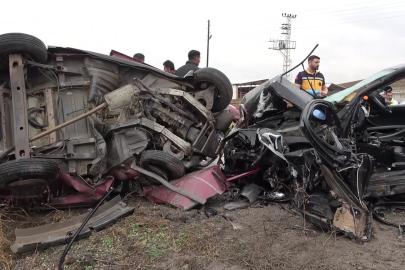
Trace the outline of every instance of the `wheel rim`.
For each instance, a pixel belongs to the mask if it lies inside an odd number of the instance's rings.
[[[145,165],[144,168],[145,169],[151,172],[156,174],[161,177],[165,180],[168,181],[169,179],[168,174],[162,169],[156,166],[150,165]],[[148,176],[145,175],[145,178],[149,181],[154,183],[158,182],[160,183],[159,181],[152,177]]]

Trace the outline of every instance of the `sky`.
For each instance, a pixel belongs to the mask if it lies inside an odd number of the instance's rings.
[[[16,0],[2,2],[2,16],[0,16],[0,33],[19,32],[30,34],[39,38],[47,45],[70,47],[108,54],[112,49],[131,56],[138,52],[143,53],[147,63],[161,69],[165,60],[173,61],[176,68],[186,63],[188,51],[193,49],[201,51],[201,60],[200,67],[206,67],[207,47],[207,26],[210,19],[212,37],[210,41],[209,58],[209,66],[219,69],[227,75],[232,82],[250,80],[269,79],[283,72],[283,59],[279,52],[271,49],[270,39],[282,39],[280,25],[285,22],[282,13],[297,15],[292,21],[292,33],[291,40],[296,41],[296,49],[291,51],[292,66],[299,64],[318,43],[319,47],[313,52],[321,58],[320,70],[324,75],[327,83],[342,83],[365,78],[382,69],[405,62],[405,15],[405,1],[394,0],[376,1],[357,0],[323,1],[299,1],[295,0],[273,1],[255,0],[243,1],[215,0],[193,1],[174,0],[170,1],[123,1],[119,0],[109,1],[100,0],[96,1],[71,0],[67,1]],[[303,69],[299,68],[292,72],[292,78]]]

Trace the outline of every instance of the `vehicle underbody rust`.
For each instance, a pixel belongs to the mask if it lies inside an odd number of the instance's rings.
[[[0,36],[2,43],[0,50],[0,114],[2,135],[0,139],[0,201],[34,209],[84,207],[95,206],[111,188],[123,195],[134,191],[133,187],[139,184],[146,187],[156,184],[156,177],[172,188],[171,181],[198,170],[200,163],[207,159],[215,159],[219,145],[218,134],[225,134],[236,117],[227,107],[232,97],[232,86],[228,78],[220,71],[212,68],[202,68],[181,78],[128,58],[114,50],[110,56],[71,48],[48,47],[35,37],[25,34],[11,33]],[[204,199],[188,194],[198,202],[205,203]],[[104,223],[112,221],[116,218],[110,215]],[[186,194],[178,188],[173,188],[178,192]],[[15,246],[14,250],[26,250]],[[40,239],[31,242],[43,243]],[[57,238],[50,242],[60,242]],[[54,225],[49,225],[48,232]],[[44,241],[44,247],[49,245]]]

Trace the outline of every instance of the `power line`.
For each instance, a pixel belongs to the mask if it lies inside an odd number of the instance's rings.
[[[361,9],[366,9],[370,8],[383,6],[397,4],[402,4],[405,2],[401,1],[400,2],[386,3],[379,5],[370,6],[366,7],[352,8],[353,9],[340,10],[336,11],[328,12],[328,14],[336,13],[345,11],[349,11]]]
[[[403,6],[404,2],[400,1],[401,2],[395,2],[380,4],[382,5],[365,6],[357,8],[348,9],[331,11],[332,12],[326,12],[322,13],[322,17],[326,17],[335,16],[345,15],[345,12],[349,11],[358,10],[360,9],[362,11],[358,11],[347,13],[346,14],[362,13],[377,10],[395,8]],[[275,22],[277,21],[271,20],[273,21],[266,20],[258,20],[250,22],[261,22],[261,24]],[[402,4],[402,5],[390,7],[386,7],[369,10],[366,9],[372,8],[390,5],[394,5],[396,4]],[[302,15],[300,15],[300,17],[304,16],[308,16],[309,15],[305,13],[308,11],[302,11]],[[248,22],[250,21],[243,21],[244,23]],[[325,10],[323,9],[316,9],[319,10]],[[378,2],[376,1],[370,1],[373,2]],[[343,13],[341,14],[336,14],[337,13]],[[330,14],[334,14],[336,15],[329,15]],[[329,8],[324,8],[327,9],[331,9]],[[347,6],[351,4],[346,5]],[[328,15],[330,16],[326,16],[326,15]],[[364,3],[366,2],[361,2]]]
[[[334,25],[346,24],[362,22],[379,20],[388,19],[399,17],[403,17],[405,15],[397,15],[399,16],[394,16],[378,18],[363,20],[351,21],[338,23],[330,24],[317,25],[313,26],[301,27],[295,28],[295,29],[299,30],[298,29],[317,28],[328,27]],[[251,34],[263,33],[276,32],[280,30],[262,30],[264,31],[247,32],[243,32],[245,33],[238,32],[238,35]],[[236,33],[234,32],[228,32],[220,35],[223,35],[230,34],[234,35]]]
[[[378,20],[394,18],[398,17],[402,17],[405,15],[397,15],[399,16],[394,16],[379,18],[365,20],[361,20],[355,21],[345,22],[333,24],[317,26],[312,26],[296,28],[297,29],[303,29],[317,27],[323,27],[327,26],[343,24],[347,24],[359,22],[371,21]]]
[[[367,1],[355,3],[350,4],[346,4],[345,6],[358,5],[364,3],[371,3],[378,2],[382,2],[384,1],[377,0],[375,1]],[[336,6],[325,8],[314,9],[308,10],[303,10],[303,12],[312,11],[316,11],[328,9],[334,8],[341,7],[341,5],[337,6]]]
[[[210,33],[210,20],[208,20],[208,26],[207,41],[207,61],[206,65],[208,68],[209,60],[209,44],[210,46],[209,42],[212,36]]]
[[[376,9],[370,10],[358,11],[346,13],[340,14],[334,14],[330,15],[324,14],[327,16],[319,16],[322,17],[327,17],[344,16],[350,14],[357,14],[367,12],[380,10],[389,9],[395,9],[400,7],[404,7],[405,5],[403,2],[402,5],[397,6],[393,7],[378,8]],[[374,15],[376,14],[371,14]],[[390,12],[392,12],[391,10]]]
[[[283,13],[282,15],[285,19],[286,17],[286,22],[282,24],[282,34],[286,36],[284,40],[276,40],[272,39],[269,41],[273,43],[273,47],[268,49],[278,50],[281,55],[282,55],[284,60],[283,67],[283,71],[285,74],[286,79],[290,81],[291,79],[291,73],[287,73],[287,72],[290,68],[292,62],[290,56],[290,50],[295,49],[296,47],[296,43],[295,41],[291,41],[291,20],[296,18],[296,15],[294,15]]]
[[[405,11],[402,9],[398,9],[394,11],[390,11],[374,14],[365,14],[361,16],[375,16],[389,14],[400,12],[401,12]],[[353,13],[338,14],[332,15],[326,16],[328,15],[322,16],[318,16],[317,19],[322,18],[328,18],[338,16],[344,16],[354,14],[363,13],[361,12],[351,12]],[[403,4],[403,5],[395,7],[390,7],[390,8],[394,8],[405,7],[405,4]],[[347,17],[344,19],[353,19],[357,17],[356,15],[356,17],[348,18]],[[259,25],[264,25],[264,24],[268,25],[270,23],[268,23],[257,24]],[[385,8],[380,8],[375,10],[380,10]],[[390,9],[388,8],[386,8],[386,9]]]

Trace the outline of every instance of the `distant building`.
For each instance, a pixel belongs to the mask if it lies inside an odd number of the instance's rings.
[[[390,85],[392,87],[393,91],[392,90],[394,99],[401,103],[405,101],[405,79],[402,79]],[[344,87],[342,90],[353,86],[358,83],[362,81],[363,80],[357,80],[355,81],[354,81],[343,83],[338,84],[337,86]]]
[[[234,82],[232,83],[233,91],[232,99],[231,104],[237,108],[238,110],[239,106],[239,105],[243,98],[248,92],[267,81],[269,80],[267,79],[264,79],[260,80],[244,81]]]
[[[392,87],[393,91],[392,90],[394,99],[401,103],[401,102],[405,101],[405,79],[402,79],[390,85]]]
[[[326,85],[328,89],[328,95],[331,95],[341,91],[345,89],[343,86],[337,84],[331,83],[327,83]]]
[[[354,81],[343,83],[338,84],[339,86],[344,87],[344,89],[348,88],[362,81],[363,80],[358,80]]]

